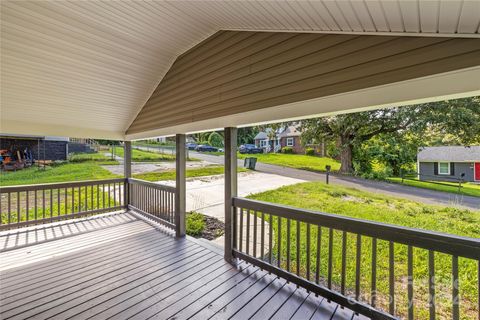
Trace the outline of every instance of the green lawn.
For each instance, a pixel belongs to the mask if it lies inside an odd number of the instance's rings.
[[[139,162],[146,162],[169,161],[175,161],[175,155],[163,153],[152,151],[141,150],[132,148],[132,161]],[[123,147],[116,146],[115,149],[115,155],[120,157],[124,157],[124,151]],[[199,161],[198,159],[192,158],[188,158],[187,161]]]
[[[0,181],[0,186],[37,184],[74,181],[94,180],[116,178],[120,177],[101,167],[98,162],[89,162],[67,163],[48,166],[44,169],[40,169],[34,166],[14,172],[1,172]]]
[[[310,182],[285,187],[253,195],[249,198],[363,219],[472,237],[480,239],[480,211],[473,211],[422,204],[402,199],[372,194],[354,189],[328,185],[318,182]],[[461,313],[463,319],[470,319],[475,316],[477,291],[477,263],[471,260],[459,258],[460,275]],[[451,318],[451,258],[442,254],[435,254],[435,260],[437,291],[437,311],[440,318]],[[415,319],[428,319],[428,308],[425,302],[428,294],[428,254],[426,250],[414,248],[414,268],[415,298],[418,302],[415,311]],[[406,291],[407,266],[406,261],[407,249],[405,245],[395,244],[395,270],[397,308],[400,315],[405,315],[407,302]],[[379,240],[377,246],[377,283],[379,294],[379,306],[387,307],[388,283],[388,242]],[[366,299],[370,296],[371,270],[371,250],[372,242],[370,238],[362,237],[361,268],[362,272],[361,287]],[[346,285],[350,294],[354,289],[355,279],[356,235],[347,234],[347,272]],[[340,283],[342,235],[340,231],[334,231],[333,266],[333,281],[337,289]],[[326,277],[328,254],[328,229],[322,228],[320,275]],[[306,256],[306,225],[301,223],[301,254],[300,267],[305,276]],[[282,266],[286,264],[284,258],[287,254],[287,222],[283,218],[281,232],[281,244]],[[290,236],[291,242],[290,254],[292,261],[292,270],[295,270],[296,244],[296,223],[292,221]],[[312,270],[316,270],[316,247],[317,227],[311,227],[311,252]],[[274,240],[278,231],[278,221],[274,218],[273,224]],[[273,251],[277,257],[278,247],[276,242]]]
[[[150,172],[138,174],[133,175],[134,178],[150,181],[175,180],[175,170],[166,170],[168,171],[156,172]],[[209,166],[207,167],[199,168],[187,169],[186,174],[187,178],[207,176],[223,174],[224,170],[223,166]],[[238,172],[244,172],[248,170],[243,168],[238,168]]]
[[[166,154],[157,152],[153,152],[135,149],[132,148],[132,161],[143,162],[169,161],[175,161],[175,156],[170,154]],[[116,148],[115,146],[115,155],[120,157],[124,157],[124,151],[123,147],[121,147],[117,146]]]
[[[414,179],[404,179],[403,184],[405,185],[428,189],[439,191],[454,193],[472,196],[480,197],[480,184],[467,183],[463,183],[459,191],[458,183],[448,182],[438,182],[440,181],[433,182],[425,181],[421,181]],[[402,184],[402,180],[400,177],[391,177],[387,179],[389,181]]]
[[[68,157],[69,162],[87,162],[94,161],[99,163],[97,164],[119,164],[119,162],[115,160],[112,160],[111,156],[107,156],[105,153],[107,152],[98,152],[94,153],[73,153],[69,154],[69,159]]]
[[[340,163],[334,159],[323,157],[309,156],[305,155],[272,153],[266,154],[238,154],[238,159],[243,159],[247,157],[254,157],[258,159],[257,161],[259,162],[276,165],[312,171],[319,171],[321,172],[326,171],[325,166],[330,165],[332,171],[338,171],[340,168]]]

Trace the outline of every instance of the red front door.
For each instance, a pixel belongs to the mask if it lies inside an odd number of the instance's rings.
[[[475,163],[475,178],[473,178],[477,181],[480,181],[480,162],[476,162],[478,163]]]

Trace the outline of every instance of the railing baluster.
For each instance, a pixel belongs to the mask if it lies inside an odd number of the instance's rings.
[[[247,210],[246,215],[246,254],[248,255],[250,252],[250,210]]]
[[[21,218],[20,207],[20,192],[17,192],[17,223],[20,223]]]
[[[257,213],[255,210],[253,216],[254,221],[253,230],[253,256],[256,257],[257,255]]]
[[[329,228],[329,243],[328,262],[328,288],[331,289],[332,281],[332,266],[333,248],[333,229],[331,228]]]
[[[25,218],[26,216],[26,221],[29,221],[29,192],[27,189],[26,194],[26,213]]]
[[[281,263],[281,219],[283,219],[279,216],[280,217],[277,217],[278,230],[277,235],[277,265],[280,269]]]
[[[64,189],[64,201],[65,205],[64,214],[67,215],[68,213],[68,191],[66,186]]]
[[[92,185],[90,186],[91,196],[91,209],[89,210],[93,210],[95,209],[94,204],[94,185]]]
[[[242,252],[243,252],[243,208],[239,208],[239,222],[240,226],[239,237],[239,251]]]
[[[371,266],[372,270],[371,277],[371,303],[372,307],[376,307],[376,296],[377,294],[376,283],[377,275],[376,277],[377,271],[376,273],[377,265],[377,240],[376,238],[372,238],[372,262]]]
[[[107,207],[105,205],[105,184],[102,184],[102,206],[103,208]]]
[[[52,188],[48,191],[50,191],[50,220],[53,221],[53,188]]]
[[[111,186],[109,182],[108,185],[108,208],[112,207],[111,206],[111,192],[110,194],[111,190]]]
[[[300,275],[300,243],[301,239],[300,234],[301,227],[300,225],[300,221],[297,220],[296,223],[296,264],[296,274],[299,275]]]
[[[408,284],[407,288],[408,298],[408,318],[409,320],[413,320],[414,318],[413,294],[413,250],[412,246],[409,245],[407,248],[407,262]]]
[[[72,194],[71,207],[71,212],[72,214],[75,213],[75,190],[73,186],[71,189]]]
[[[262,261],[264,259],[264,255],[265,237],[265,215],[263,211],[261,214],[261,257]]]
[[[393,241],[390,241],[389,244],[389,296],[390,294],[389,301],[389,313],[393,315],[395,314],[395,286],[394,279],[395,281],[394,274],[395,263],[394,260],[394,245]]]
[[[361,244],[362,239],[360,234],[357,234],[356,245],[356,267],[355,288],[355,299],[359,301],[360,293],[360,284],[361,264]]]
[[[42,189],[42,206],[43,212],[42,211],[43,216],[43,219],[45,219],[46,204],[45,195],[45,189]]]
[[[95,209],[100,209],[100,185],[98,184],[96,184],[97,199]]]
[[[320,225],[317,225],[317,246],[316,255],[316,275],[315,280],[318,285],[320,281],[321,261],[321,243],[322,229]]]
[[[269,249],[268,260],[271,265],[272,259],[272,255],[273,237],[273,218],[271,213],[269,216]]]
[[[344,294],[345,294],[345,290],[346,272],[346,263],[347,243],[347,234],[344,230],[342,233],[342,257],[341,276],[341,293]]]
[[[454,320],[458,320],[459,318],[459,293],[458,286],[459,288],[458,269],[458,256],[452,256],[452,288],[453,286],[452,293],[452,319]]]
[[[59,188],[55,190],[57,190],[57,203],[58,209],[57,207],[58,215],[59,217],[61,214],[61,208],[60,193],[60,188]]]
[[[8,224],[11,224],[11,194],[9,191],[8,196]]]
[[[286,235],[287,239],[286,250],[286,259],[287,257],[286,265],[286,269],[289,273],[290,271],[290,233],[291,223],[291,219],[287,219],[287,230]]]
[[[310,280],[310,270],[311,266],[310,247],[310,235],[311,231],[310,228],[311,228],[309,223],[307,223],[306,228],[307,226],[306,235],[306,255],[307,253],[306,260],[306,279],[309,280]]]
[[[436,315],[435,308],[435,268],[434,251],[429,250],[428,252],[429,278],[429,312],[430,320],[435,320],[435,313]]]
[[[34,197],[35,208],[34,209],[35,220],[38,220],[38,193],[37,191],[39,190],[35,190]]]
[[[78,212],[82,212],[82,202],[81,187],[78,187]]]

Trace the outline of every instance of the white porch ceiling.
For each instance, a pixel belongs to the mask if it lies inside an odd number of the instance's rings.
[[[24,1],[2,0],[1,5],[1,115],[0,132],[9,133],[101,137],[122,139],[126,130],[159,82],[179,55],[219,30],[240,30],[386,34],[440,36],[479,37],[480,21],[480,0],[403,1],[384,0],[290,1],[71,1]]]

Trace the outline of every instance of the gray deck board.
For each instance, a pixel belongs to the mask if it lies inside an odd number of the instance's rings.
[[[157,228],[131,214],[124,213],[59,222],[51,225],[37,226],[0,233],[0,318],[5,319],[218,319],[310,319],[354,319],[353,312],[307,292],[303,289],[245,262],[227,263],[219,250],[204,242],[172,237],[171,233],[161,228]]]

